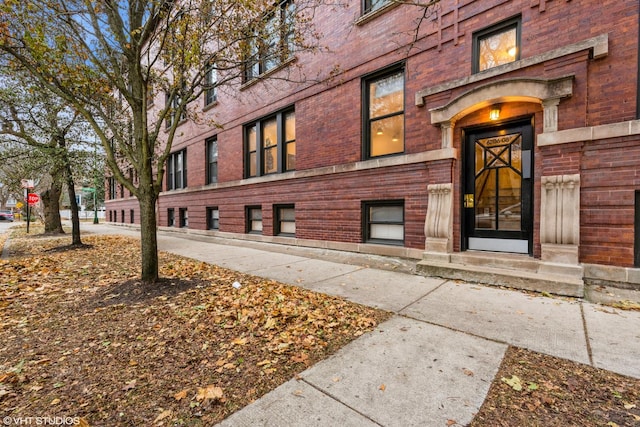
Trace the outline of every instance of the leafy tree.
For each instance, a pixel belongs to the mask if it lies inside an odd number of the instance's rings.
[[[81,245],[78,206],[76,202],[74,182],[74,170],[78,170],[75,148],[87,130],[87,126],[81,123],[79,114],[71,108],[67,102],[46,89],[40,88],[33,79],[15,70],[12,75],[4,77],[0,92],[0,136],[4,137],[5,142],[12,142],[25,145],[21,151],[28,153],[28,159],[22,159],[32,165],[38,165],[29,176],[42,178],[42,170],[48,170],[50,176],[43,181],[48,182],[48,187],[42,194],[45,218],[45,232],[64,233],[60,216],[60,202],[63,186],[67,187],[68,195],[71,202],[72,222],[72,244]]]
[[[141,218],[142,281],[152,282],[158,280],[158,262],[155,206],[163,183],[166,161],[170,153],[180,117],[196,117],[195,110],[188,106],[206,91],[214,88],[206,78],[212,72],[216,73],[215,87],[241,85],[248,73],[265,63],[283,62],[297,53],[315,51],[319,38],[311,23],[313,12],[324,0],[298,0],[294,2],[274,2],[270,0],[33,0],[29,1],[5,0],[0,7],[0,53],[4,53],[8,65],[23,67],[39,80],[40,84],[58,95],[75,108],[93,128],[104,148],[107,163],[114,177],[139,200]],[[293,65],[269,74],[270,78],[300,80],[303,76],[293,78]],[[126,172],[130,167],[134,169],[133,180]]]

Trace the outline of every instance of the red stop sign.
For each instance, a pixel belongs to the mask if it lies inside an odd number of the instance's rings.
[[[38,203],[40,199],[38,194],[34,193],[29,193],[28,196],[27,201],[29,205],[34,205]]]

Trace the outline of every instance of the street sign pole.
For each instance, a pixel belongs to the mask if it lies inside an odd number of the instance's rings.
[[[30,203],[28,202],[29,196],[29,187],[27,187],[26,190],[27,211],[27,234],[29,234],[30,222]]]

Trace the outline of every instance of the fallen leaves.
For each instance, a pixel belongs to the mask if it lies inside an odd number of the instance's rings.
[[[619,301],[608,304],[609,305],[615,308],[621,309],[623,310],[640,311],[640,303],[634,301],[626,300],[622,300],[620,301]]]
[[[324,295],[165,253],[160,254],[162,284],[147,286],[136,280],[139,270],[139,241],[118,236],[83,236],[86,247],[61,249],[70,239],[27,236],[10,240],[13,258],[0,260],[0,408],[10,415],[55,412],[80,417],[92,425],[212,425],[289,379],[387,318],[389,314]]]
[[[523,387],[520,378],[515,375],[512,375],[511,378],[507,378],[503,377],[501,379],[502,382],[510,386],[513,390],[517,391],[521,391]]]
[[[217,400],[223,398],[223,389],[214,385],[209,385],[203,388],[198,388],[196,399],[197,401],[212,400]]]
[[[186,398],[187,397],[188,389],[184,389],[174,394],[173,396],[176,401],[179,401]]]
[[[585,427],[597,427],[606,425],[631,426],[639,425],[640,417],[640,380],[624,376],[578,363],[517,348],[509,347],[494,381],[482,406],[472,422],[471,427],[515,426],[519,427],[579,425]]]

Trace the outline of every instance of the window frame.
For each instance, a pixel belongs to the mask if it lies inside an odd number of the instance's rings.
[[[167,159],[166,170],[166,190],[169,191],[187,188],[187,153],[186,148],[179,150],[171,153]],[[180,175],[180,183],[177,178],[178,174],[177,165],[180,157],[182,160]]]
[[[404,246],[406,235],[406,213],[404,200],[384,200],[382,201],[369,201],[363,202],[362,213],[362,223],[363,243],[380,244],[398,246]],[[370,209],[378,207],[393,207],[402,207],[402,221],[388,221],[372,222],[370,219]],[[403,236],[402,240],[396,239],[388,239],[371,237],[371,225],[373,224],[402,225]]]
[[[391,3],[389,0],[380,0],[379,5],[376,5],[378,6],[374,8],[374,3],[376,3],[376,0],[362,0],[362,15],[373,13],[382,9],[388,4]]]
[[[274,234],[278,236],[291,237],[295,237],[296,233],[295,206],[294,204],[283,204],[281,205],[274,205]],[[293,220],[284,219],[282,215],[282,210],[292,210],[294,215]],[[294,231],[293,233],[289,232],[282,232],[284,222],[289,223],[293,223]]]
[[[186,208],[179,208],[179,227],[182,228],[188,228],[188,208],[184,207]]]
[[[109,190],[108,195],[109,193],[109,200],[115,200],[117,197],[117,185],[115,177],[108,177],[108,182]]]
[[[406,68],[403,62],[363,77],[362,82],[362,127],[363,149],[362,155],[364,160],[375,159],[390,156],[403,155],[406,150],[406,139],[405,135],[406,131],[406,105],[407,101],[406,92]],[[403,101],[402,110],[387,114],[371,119],[370,114],[370,96],[372,84],[397,74],[401,74],[403,79]],[[372,156],[372,143],[371,126],[373,122],[383,120],[402,115],[402,139],[402,151]]]
[[[206,209],[207,229],[210,230],[219,230],[220,228],[220,212],[218,207],[217,206],[213,206],[211,207],[207,207]],[[212,216],[213,212],[217,212],[218,213],[217,218],[216,218]],[[215,224],[217,221],[217,225]]]
[[[219,148],[217,136],[213,136],[205,140],[205,158],[206,184],[214,184],[218,182],[218,168]],[[216,149],[215,150],[215,159],[212,159],[211,147],[215,144]],[[212,170],[215,166],[215,172]]]
[[[472,73],[475,74],[485,71],[513,62],[520,60],[521,56],[522,42],[522,17],[519,15],[497,23],[478,31],[474,32],[472,38]],[[481,41],[489,37],[512,30],[512,29],[516,29],[516,54],[514,60],[507,63],[494,66],[481,71],[480,68],[480,45]]]
[[[287,158],[288,148],[296,146],[295,125],[295,108],[291,107],[249,123],[244,126],[244,178],[250,178],[283,173],[295,170],[295,154],[293,157],[293,167],[288,167],[289,163]],[[265,146],[265,141],[263,141],[263,131],[266,124],[275,119],[276,123],[276,129],[277,141],[275,145]],[[273,172],[265,172],[266,166],[265,153],[268,151],[276,151],[276,170]],[[294,122],[294,135],[293,139],[286,139],[286,120],[292,118]],[[255,150],[250,148],[250,136],[255,129]],[[252,165],[255,169],[255,173],[252,173]]]
[[[253,29],[249,39],[246,43],[243,71],[243,83],[247,83],[275,69],[286,63],[291,56],[294,49],[292,43],[294,30],[290,29],[287,23],[295,13],[295,5],[293,0],[280,0],[274,4],[274,8],[266,13],[262,18],[256,28]],[[279,17],[273,33],[268,32],[269,23],[275,16]],[[277,44],[277,49],[276,53],[273,57],[269,54],[274,43]],[[272,39],[276,40],[271,44]]]
[[[209,107],[216,104],[218,102],[217,95],[217,69],[213,63],[209,63],[211,64],[207,64],[207,68],[205,74],[204,101],[204,108]],[[215,78],[211,79],[213,75]]]
[[[258,205],[253,206],[247,206],[245,210],[246,212],[246,232],[249,234],[262,234],[264,229],[264,225],[262,211],[262,207]],[[260,224],[260,229],[254,229],[253,225],[258,219],[253,216],[253,212],[259,212],[260,216],[259,220]]]
[[[165,108],[169,102],[171,102],[171,110],[165,120],[165,129],[170,129],[176,116],[176,110],[179,106],[181,97],[177,92],[170,101],[170,93],[167,92],[165,92]],[[186,105],[180,115],[177,123],[181,123],[187,120],[187,116]]]

